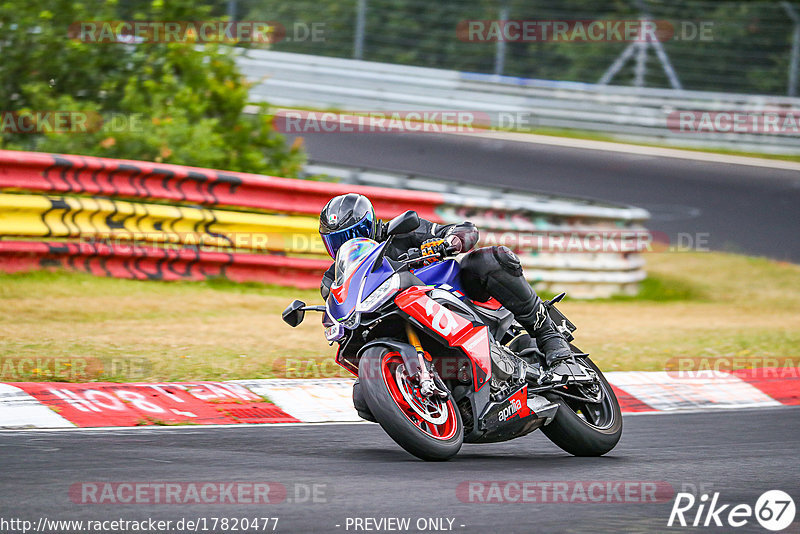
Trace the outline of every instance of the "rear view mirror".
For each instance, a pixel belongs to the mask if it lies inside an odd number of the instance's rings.
[[[420,225],[420,220],[418,215],[416,212],[409,210],[391,220],[388,224],[387,233],[390,236],[409,233],[417,229]]]
[[[282,319],[288,324],[293,327],[298,326],[303,321],[304,317],[306,304],[299,300],[294,300],[282,313]]]

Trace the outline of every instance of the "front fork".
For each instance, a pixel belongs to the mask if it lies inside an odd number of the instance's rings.
[[[419,337],[411,324],[407,322],[405,326],[409,343],[413,346],[416,351],[420,370],[419,375],[420,393],[426,397],[437,396],[441,398],[447,398],[449,393],[438,387],[431,372],[430,372],[426,363],[425,351],[423,349]]]

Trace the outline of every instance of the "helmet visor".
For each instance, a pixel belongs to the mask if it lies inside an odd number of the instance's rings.
[[[332,258],[336,258],[336,253],[343,244],[351,239],[359,237],[367,238],[371,238],[374,226],[374,222],[372,213],[368,213],[361,221],[350,227],[326,234],[321,234],[323,242],[327,251]]]

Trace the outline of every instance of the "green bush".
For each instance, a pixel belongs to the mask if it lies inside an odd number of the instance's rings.
[[[25,113],[46,110],[73,111],[102,116],[106,121],[101,127],[85,132],[40,132],[28,134],[4,130],[0,139],[1,148],[136,159],[284,176],[296,176],[305,158],[299,147],[286,147],[285,138],[274,131],[265,104],[257,114],[245,114],[249,85],[236,69],[232,48],[210,43],[199,49],[194,43],[89,43],[70,38],[70,26],[82,21],[118,21],[122,11],[116,2],[48,0],[0,3],[0,98],[5,112]],[[188,21],[213,20],[209,8],[197,6],[188,0],[153,1],[125,3],[132,19],[146,21]],[[108,119],[116,119],[116,128]]]

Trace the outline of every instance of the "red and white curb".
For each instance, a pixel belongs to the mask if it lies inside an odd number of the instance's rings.
[[[352,379],[266,379],[219,382],[204,381],[172,383],[100,383],[25,382],[0,384],[0,428],[16,428],[129,427],[133,426],[194,424],[209,425],[344,422],[360,421],[352,405]],[[706,371],[689,373],[659,372],[606,372],[624,412],[670,412],[800,405],[800,368],[763,368],[729,372]]]
[[[177,383],[83,383],[27,382],[0,384],[0,427],[62,428],[67,427],[106,427],[191,424],[292,423],[301,422],[251,390],[232,382],[217,382],[200,381]]]

